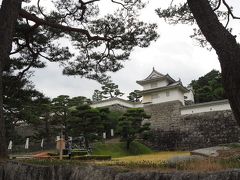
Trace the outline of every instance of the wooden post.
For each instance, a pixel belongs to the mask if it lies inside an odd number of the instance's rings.
[[[62,160],[63,158],[63,149],[65,149],[65,141],[64,136],[57,136],[56,145],[56,149],[58,150],[59,154],[59,159]]]
[[[63,158],[63,150],[62,143],[63,139],[61,134],[60,139],[60,149],[59,147],[60,153],[60,160],[64,159]]]

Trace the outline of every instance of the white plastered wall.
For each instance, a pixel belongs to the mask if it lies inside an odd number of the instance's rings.
[[[138,105],[137,103],[135,104],[131,102],[128,103],[128,102],[118,99],[114,99],[114,100],[105,101],[99,102],[95,104],[92,104],[91,107],[94,108],[103,107],[107,107],[109,106],[118,104],[129,108],[142,107],[143,107],[143,105],[139,103]]]
[[[178,89],[171,89],[169,90],[162,91],[155,93],[151,93],[144,95],[143,96],[143,103],[149,103],[154,104],[166,102],[178,100],[184,104],[184,96],[183,92]],[[155,98],[152,99],[153,94],[154,96],[159,95],[157,96],[159,97]],[[169,96],[167,96],[167,91],[169,94]]]
[[[143,90],[147,90],[155,88],[167,86],[168,84],[167,80],[161,80],[163,81],[159,81],[153,82],[143,85]],[[156,87],[151,87],[153,86],[151,85],[156,83],[157,84]]]
[[[181,115],[193,114],[206,112],[217,111],[231,110],[231,109],[230,105],[228,101],[221,101],[217,102],[212,102],[199,104],[191,106],[186,106],[181,109]]]

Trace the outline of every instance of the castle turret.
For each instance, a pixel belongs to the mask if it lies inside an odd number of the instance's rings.
[[[152,72],[151,73],[148,77],[143,80],[137,81],[137,83],[143,87],[143,89],[140,93],[143,97],[142,103],[145,104],[154,104],[161,103],[178,100],[179,101],[184,105],[184,94],[190,91],[187,88],[183,86],[181,80],[177,81],[175,80],[169,75],[168,74],[164,75],[158,72],[153,68]]]

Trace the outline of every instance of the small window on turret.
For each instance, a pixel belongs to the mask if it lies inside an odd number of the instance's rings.
[[[168,91],[166,91],[166,96],[169,97],[170,96],[170,92]]]

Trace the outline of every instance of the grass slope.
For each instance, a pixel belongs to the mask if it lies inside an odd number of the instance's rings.
[[[105,143],[107,144],[101,143],[97,143],[94,145],[93,154],[94,155],[109,155],[113,157],[111,158],[115,158],[119,157],[137,155],[144,154],[148,154],[153,152],[153,151],[144,145],[138,142],[135,141],[130,144],[130,148],[128,151],[126,148],[126,143],[121,142],[115,143]]]

